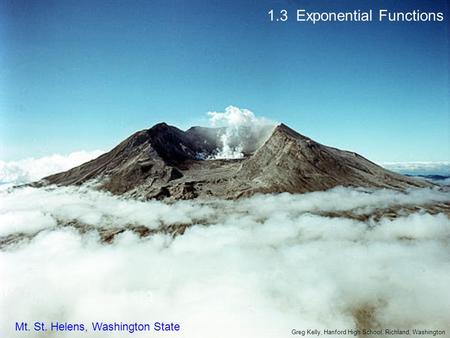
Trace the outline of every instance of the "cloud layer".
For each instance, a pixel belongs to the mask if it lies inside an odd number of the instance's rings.
[[[0,249],[0,327],[4,336],[14,336],[13,325],[16,321],[83,322],[88,325],[92,321],[152,322],[156,321],[179,322],[182,327],[181,337],[233,337],[262,337],[277,338],[291,335],[292,329],[356,328],[366,325],[381,328],[445,329],[449,332],[450,302],[447,296],[450,283],[450,219],[444,214],[431,215],[422,210],[410,214],[401,210],[411,206],[450,202],[449,192],[426,189],[416,189],[403,193],[397,191],[338,188],[329,191],[304,194],[260,195],[237,201],[182,201],[171,204],[155,201],[146,202],[121,198],[85,187],[52,187],[45,189],[25,188],[0,191],[0,239],[21,234],[31,238]],[[228,106],[224,113],[210,113],[213,124],[227,126],[219,157],[239,157],[263,140],[274,124],[257,118],[250,111]],[[50,174],[68,169],[100,155],[100,150],[0,163],[0,183],[3,187],[33,181]],[[143,238],[128,230],[118,234],[110,244],[104,244],[96,229],[128,228],[131,224],[155,230],[163,226],[189,226],[183,235],[174,237],[162,232]],[[434,174],[448,171],[448,163],[385,164],[389,169],[412,174]],[[365,222],[346,217],[347,213],[361,215],[393,207],[400,210],[397,219],[370,218]],[[88,332],[85,337],[107,337],[111,335]],[[86,232],[77,231],[71,224],[84,224]],[[74,337],[73,333],[60,332],[59,337]],[[328,217],[326,213],[340,213],[342,217]],[[28,337],[44,336],[31,332]]]
[[[359,190],[339,188],[330,191],[299,195],[283,194],[271,196],[263,195],[237,201],[183,201],[168,205],[161,202],[142,202],[122,199],[86,188],[26,189],[0,193],[0,227],[3,235],[20,232],[33,233],[40,231],[34,239],[5,248],[0,253],[0,274],[2,278],[2,292],[0,296],[0,328],[11,328],[15,321],[61,321],[89,323],[94,320],[133,322],[174,321],[182,324],[182,337],[225,337],[289,337],[293,328],[352,328],[367,324],[383,328],[449,329],[450,301],[447,296],[450,283],[449,243],[450,235],[450,220],[444,214],[430,215],[421,211],[392,220],[385,218],[363,222],[341,217],[317,216],[316,211],[352,211],[360,214],[395,205],[412,205],[449,201],[449,194],[433,190],[412,190],[406,193],[383,190]],[[101,242],[95,230],[82,234],[72,228],[60,226],[75,220],[96,226],[113,227],[134,223],[156,228],[164,224],[190,224],[184,235],[175,237],[162,233],[142,238],[129,231],[119,234],[109,246]],[[87,337],[105,337],[110,336],[88,332]],[[71,333],[59,333],[58,337],[72,337]]]
[[[85,162],[100,156],[104,152],[99,150],[89,152],[85,151],[79,151],[64,155],[56,154],[49,156],[38,158],[31,158],[8,162],[0,161],[0,185],[10,185],[27,183],[33,181],[38,180],[44,177],[52,174],[70,169]]]

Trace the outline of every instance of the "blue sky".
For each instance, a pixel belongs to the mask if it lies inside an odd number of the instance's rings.
[[[228,104],[250,109],[257,114],[286,124],[321,143],[355,151],[375,161],[435,161],[450,160],[449,66],[449,23],[447,1],[341,1],[339,7],[332,1],[169,1],[39,1],[3,0],[0,6],[0,159],[7,160],[80,150],[109,149],[133,132],[163,121],[184,128],[198,124],[207,124],[207,111],[223,111]],[[324,23],[313,25],[289,21],[285,23],[270,22],[267,12],[271,9],[343,10],[384,8],[401,10],[444,11],[445,23]]]

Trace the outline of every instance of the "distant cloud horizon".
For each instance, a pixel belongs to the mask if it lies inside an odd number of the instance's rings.
[[[13,185],[24,184],[38,180],[49,175],[68,170],[95,158],[106,152],[103,150],[82,150],[64,154],[53,154],[46,156],[34,158],[26,158],[14,161],[4,161],[0,160],[0,186],[9,186]],[[385,168],[402,174],[419,175],[439,175],[450,176],[450,161],[438,161],[434,162],[428,161],[412,161],[410,162],[378,162],[377,164]]]
[[[47,156],[35,158],[27,158],[15,161],[0,161],[0,185],[12,185],[23,184],[38,180],[52,174],[68,170],[97,157],[105,152],[101,150],[86,151],[82,150],[63,155],[59,154],[54,154]]]
[[[411,161],[409,162],[380,162],[379,164],[385,168],[394,171],[404,174],[419,175],[450,175],[450,161]]]

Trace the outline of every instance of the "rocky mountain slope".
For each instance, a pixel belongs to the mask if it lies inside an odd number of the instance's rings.
[[[296,132],[283,124],[276,126],[268,139],[255,151],[240,159],[211,159],[221,146],[220,141],[221,129],[194,127],[186,131],[162,123],[132,135],[110,151],[93,160],[68,171],[49,176],[37,183],[39,186],[52,184],[61,185],[79,185],[95,179],[98,188],[118,194],[149,199],[185,199],[215,197],[232,199],[252,195],[259,192],[266,193],[288,192],[297,193],[324,190],[339,186],[367,187],[401,189],[412,187],[430,187],[431,183],[400,175],[386,170],[355,153],[341,150],[322,145]]]

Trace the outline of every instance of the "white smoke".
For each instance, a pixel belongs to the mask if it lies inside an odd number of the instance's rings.
[[[39,158],[29,158],[16,161],[0,161],[0,185],[14,185],[27,183],[38,180],[46,176],[63,171],[68,170],[83,163],[100,156],[104,151],[96,150],[91,152],[83,151],[79,151],[64,155],[56,154]]]
[[[242,158],[247,154],[252,153],[264,143],[270,135],[274,128],[276,123],[265,118],[256,117],[253,112],[247,109],[243,109],[233,106],[228,106],[224,112],[209,112],[210,120],[210,124],[215,127],[225,127],[224,131],[219,135],[221,146],[214,158],[219,159],[231,159]]]
[[[82,322],[90,328],[90,321],[152,322],[156,321],[179,322],[182,328],[180,337],[290,337],[292,329],[356,328],[364,313],[372,325],[383,328],[420,328],[449,330],[450,300],[447,296],[450,283],[449,245],[450,241],[450,219],[444,214],[431,215],[423,211],[391,219],[360,221],[348,218],[319,216],[318,211],[351,211],[355,214],[367,213],[379,208],[449,202],[449,193],[427,189],[416,189],[403,193],[387,190],[359,190],[340,187],[323,193],[262,195],[236,201],[181,201],[169,205],[158,201],[142,202],[118,198],[108,194],[87,189],[70,187],[46,189],[25,188],[0,193],[0,227],[2,235],[39,233],[32,239],[0,249],[0,327],[4,336],[14,336],[15,321]],[[162,225],[191,224],[183,235],[175,237],[160,233],[142,239],[128,230],[117,236],[112,244],[103,244],[94,230],[81,234],[71,227],[61,227],[75,220],[97,227],[118,227],[134,223],[155,229]],[[83,337],[109,337],[112,333],[94,333],[88,330]],[[60,338],[76,336],[74,332],[58,332]],[[29,337],[42,337],[37,332],[29,332]]]

